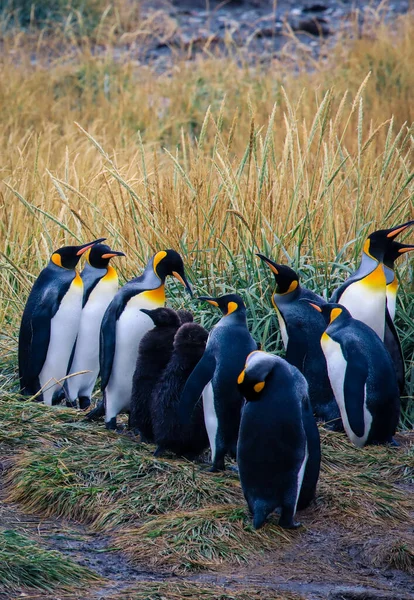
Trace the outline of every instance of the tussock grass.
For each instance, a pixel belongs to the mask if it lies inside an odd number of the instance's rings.
[[[100,578],[88,569],[80,566],[57,552],[44,549],[27,536],[12,530],[2,530],[0,534],[0,580],[5,589],[18,591],[25,587],[34,588],[49,591],[57,587],[70,588],[83,585],[87,582],[98,582]]]
[[[115,535],[116,543],[131,555],[135,559],[156,566],[169,566],[181,570],[197,570],[212,569],[223,563],[230,564],[239,564],[247,561],[292,540],[293,535],[270,523],[260,532],[255,531],[245,508],[238,506],[220,507],[214,506],[195,511],[187,512],[177,512],[150,519],[138,528],[126,529]]]
[[[207,472],[204,466],[177,460],[157,459],[150,454],[152,447],[138,444],[125,435],[118,436],[102,429],[100,425],[79,423],[75,411],[57,410],[46,406],[20,402],[10,399],[0,401],[1,426],[0,444],[5,454],[18,451],[9,463],[6,478],[8,500],[19,503],[30,512],[74,518],[115,536],[114,545],[131,555],[134,560],[148,562],[155,566],[180,570],[217,568],[224,563],[239,564],[284,545],[288,546],[296,541],[302,532],[287,533],[276,525],[274,518],[259,532],[253,530],[237,476],[231,472],[220,475]],[[407,484],[414,478],[414,460],[411,433],[399,434],[404,443],[400,448],[370,447],[360,450],[351,445],[346,436],[321,429],[323,455],[317,502],[302,518],[304,525],[314,528],[321,522],[341,522],[350,533],[357,530],[362,538],[374,529],[391,530],[396,524],[409,522],[412,503]]]

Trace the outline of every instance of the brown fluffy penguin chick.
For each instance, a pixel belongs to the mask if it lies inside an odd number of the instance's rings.
[[[178,309],[177,312],[178,315],[181,323],[181,325],[187,323],[193,322],[193,315],[191,312],[184,309]]]
[[[153,320],[155,327],[146,333],[141,340],[133,380],[129,426],[137,435],[139,431],[142,442],[153,442],[153,430],[151,421],[150,402],[153,391],[170,359],[172,354],[174,337],[181,323],[178,314],[172,309],[163,307],[152,310],[140,309]]]
[[[175,336],[173,354],[153,394],[151,404],[151,412],[155,442],[158,446],[155,455],[159,457],[165,450],[169,450],[180,456],[184,456],[191,459],[196,458],[209,446],[209,442],[205,426],[202,399],[199,400],[194,409],[191,421],[188,425],[183,425],[179,419],[178,408],[182,391],[189,376],[203,355],[209,333],[200,325],[196,323],[186,323],[180,327]]]

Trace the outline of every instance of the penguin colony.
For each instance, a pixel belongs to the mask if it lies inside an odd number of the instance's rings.
[[[129,412],[129,426],[143,441],[156,443],[156,457],[168,451],[194,460],[210,446],[213,471],[225,470],[225,455],[237,459],[241,485],[255,528],[261,527],[272,512],[279,512],[279,526],[297,528],[296,511],[308,507],[315,496],[320,467],[321,453],[317,419],[336,431],[344,431],[357,448],[370,444],[393,444],[400,413],[400,394],[404,388],[404,362],[394,321],[398,283],[393,266],[397,258],[414,249],[414,245],[398,243],[394,238],[414,224],[413,220],[396,227],[371,233],[364,242],[360,267],[334,292],[329,302],[301,286],[297,275],[289,266],[278,264],[262,254],[257,255],[275,276],[276,288],[271,299],[278,318],[286,359],[261,351],[248,330],[245,305],[239,294],[197,298],[221,310],[222,317],[209,333],[193,320],[192,313],[165,308],[165,283],[168,276],[176,278],[192,296],[181,256],[173,250],[160,250],[150,259],[142,275],[131,280],[118,290],[118,275],[109,260],[125,255],[102,243],[104,238],[78,246],[68,246],[56,250],[36,281],[27,300],[20,327],[18,357],[21,394],[50,405],[66,400],[67,405],[87,409],[99,374],[103,399],[87,417],[90,421],[104,415],[107,429],[116,429],[118,413]],[[87,260],[80,276],[76,268],[82,255]]]

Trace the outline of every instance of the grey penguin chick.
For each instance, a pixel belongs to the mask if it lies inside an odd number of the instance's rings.
[[[165,450],[169,450],[180,456],[194,458],[201,454],[208,446],[209,442],[204,421],[203,406],[201,397],[195,406],[189,423],[183,424],[179,417],[178,408],[182,391],[189,376],[203,355],[209,334],[200,324],[188,322],[181,326],[175,334],[173,354],[158,383],[153,392],[151,404],[151,416],[155,442],[158,446],[154,456],[160,456]]]

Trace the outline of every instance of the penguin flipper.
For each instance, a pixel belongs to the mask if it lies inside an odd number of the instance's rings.
[[[45,362],[50,341],[51,325],[51,320],[56,313],[58,308],[58,296],[52,304],[48,299],[40,303],[34,305],[28,304],[29,310],[24,313],[22,320],[19,336],[18,358],[21,393],[25,395],[33,395],[39,391],[39,384],[37,380]]]
[[[405,368],[403,355],[401,345],[397,331],[387,308],[386,313],[386,321],[385,328],[384,343],[392,359],[396,372],[400,394],[404,394],[405,380]]]
[[[351,429],[357,437],[363,437],[365,430],[364,412],[365,394],[365,386],[368,374],[368,367],[365,358],[361,355],[350,352],[346,358],[347,362],[344,385],[344,395],[345,407]]]
[[[216,366],[216,362],[214,356],[207,351],[205,351],[201,359],[191,373],[182,392],[179,405],[179,415],[180,419],[183,424],[189,422],[194,408],[200,397],[206,385],[210,382],[213,377]]]
[[[116,338],[117,307],[113,300],[108,307],[103,317],[100,332],[100,347],[99,354],[101,385],[101,390],[104,391],[108,384],[112,369],[115,352]]]

